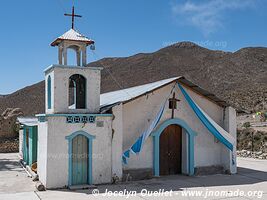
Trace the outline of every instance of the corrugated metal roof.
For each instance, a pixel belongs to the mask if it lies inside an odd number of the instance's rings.
[[[57,45],[63,40],[77,41],[86,42],[89,46],[89,44],[93,44],[94,42],[94,41],[88,38],[77,31],[73,29],[71,29],[65,33],[61,36],[59,37],[51,43],[51,46],[55,46]]]
[[[147,84],[126,89],[105,93],[100,95],[100,106],[103,110],[103,108],[111,107],[119,103],[124,103],[132,100],[138,98],[138,97],[157,89],[168,84],[172,82],[177,81],[185,85],[193,90],[198,93],[216,103],[221,106],[226,107],[224,106],[229,106],[225,101],[221,100],[213,94],[201,88],[183,77],[176,77],[168,79],[167,79]]]
[[[17,120],[21,125],[32,126],[37,126],[38,124],[38,118],[33,117],[29,118],[31,117],[18,117]]]
[[[115,91],[106,93],[100,95],[100,106],[103,107],[109,106],[117,103],[124,102],[131,100],[138,97],[139,96],[156,89],[162,86],[170,83],[178,79],[179,79],[179,77],[175,77],[173,78],[167,79],[151,83],[143,85]]]

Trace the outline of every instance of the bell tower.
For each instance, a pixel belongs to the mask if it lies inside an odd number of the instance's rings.
[[[89,45],[93,50],[95,42],[80,33],[74,29],[74,21],[75,17],[81,17],[80,15],[76,15],[73,6],[72,10],[72,14],[65,14],[65,16],[72,16],[72,28],[62,35],[54,40],[50,45],[54,47],[58,47],[58,64],[53,65],[45,70],[46,95],[46,113],[48,114],[89,113],[98,113],[100,106],[100,84],[101,68],[97,67],[86,67],[87,63],[87,49]],[[71,49],[75,51],[77,61],[75,66],[68,65],[68,49]]]
[[[91,48],[94,48],[94,41],[88,38],[81,34],[77,31],[74,28],[75,17],[83,17],[80,15],[75,14],[75,9],[73,5],[72,10],[72,14],[65,14],[63,15],[72,17],[72,24],[71,29],[55,40],[51,43],[51,46],[58,46],[58,61],[59,65],[68,65],[68,57],[67,53],[69,48],[75,51],[76,52],[77,66],[86,66],[87,62],[87,46],[91,45]],[[81,60],[82,57],[82,62]]]
[[[76,53],[77,66],[86,66],[87,62],[87,47],[90,45],[94,46],[94,41],[88,38],[81,34],[77,31],[73,29],[71,29],[68,31],[51,43],[51,46],[58,46],[58,64],[61,65],[68,65],[68,49],[73,49]]]

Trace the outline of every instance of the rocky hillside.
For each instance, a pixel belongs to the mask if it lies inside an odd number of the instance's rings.
[[[155,81],[166,78],[177,76],[184,76],[192,81],[220,97],[236,107],[251,111],[255,109],[262,109],[264,92],[267,103],[267,48],[244,48],[234,53],[219,51],[214,51],[200,47],[193,43],[187,42],[182,42],[160,50],[154,53],[144,54],[139,54],[125,58],[111,58],[103,59],[94,63],[89,64],[89,66],[104,66],[109,69],[103,71],[102,86],[102,91],[105,92],[118,89],[118,87],[109,74],[108,71],[112,73],[120,84],[124,87],[128,87]]]
[[[39,113],[43,113],[45,104],[44,99],[45,101],[44,94],[44,81],[41,82],[24,88],[15,92],[15,93],[8,95],[6,95],[0,98],[0,114],[4,112],[7,108],[21,108],[21,109],[26,117],[27,116]]]
[[[130,57],[120,58],[107,58],[90,64],[87,66],[100,66],[105,68],[102,73],[102,92],[106,92],[119,89],[120,88],[113,79],[114,77],[120,85],[125,88],[176,76],[183,76],[227,101],[236,107],[248,110],[262,109],[264,92],[267,103],[267,48],[257,47],[259,48],[244,48],[233,53],[220,51],[215,51],[200,47],[193,43],[187,42],[182,42],[165,48],[153,53],[141,53]],[[25,115],[30,115],[44,112],[44,81],[28,87],[9,95],[0,98],[0,114],[7,108],[21,108]],[[113,76],[109,76],[111,72]]]

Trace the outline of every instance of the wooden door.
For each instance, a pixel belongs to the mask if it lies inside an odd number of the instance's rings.
[[[72,185],[80,185],[87,184],[88,182],[88,140],[85,136],[81,135],[79,135],[72,139]]]
[[[170,175],[177,174],[181,173],[181,164],[182,144],[182,129],[180,126],[176,125],[169,125],[163,132],[160,137],[160,175]]]

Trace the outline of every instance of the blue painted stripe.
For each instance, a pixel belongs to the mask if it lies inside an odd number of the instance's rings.
[[[23,149],[24,154],[24,158],[23,159],[27,166],[29,163],[29,141],[30,133],[29,128],[28,126],[24,126],[23,129],[24,134],[23,139],[24,143],[23,147],[24,145],[24,151]],[[28,136],[28,137],[25,136],[29,135]],[[27,145],[28,142],[28,147]],[[28,131],[28,135],[27,133]]]
[[[156,135],[158,136],[153,138],[154,146],[154,176],[158,176],[160,175],[159,172],[159,143],[160,135]]]
[[[187,93],[179,83],[178,84],[178,85],[184,96],[190,106],[206,128],[222,143],[229,149],[232,151],[233,151],[233,146],[227,139],[222,136],[220,132],[216,129],[206,117],[196,105],[189,95]]]
[[[194,136],[191,134],[189,134],[188,143],[189,144],[188,147],[189,148],[188,153],[189,153],[188,160],[188,168],[189,174],[190,176],[194,175]]]
[[[26,163],[26,150],[27,152],[26,145],[26,126],[24,126],[23,129],[23,159]]]
[[[49,74],[47,81],[47,101],[48,109],[51,109],[51,104],[52,106],[51,101],[52,103],[51,96],[52,98],[51,93],[51,77]]]
[[[69,164],[68,162],[69,167],[68,174],[68,183],[70,187],[72,184],[72,140],[69,140],[68,144],[69,144],[68,154],[69,158]]]
[[[92,139],[88,138],[89,142],[89,149],[88,147],[89,151],[88,153],[89,157],[89,161],[88,170],[89,175],[88,173],[88,180],[89,178],[88,182],[89,184],[93,184],[93,178],[92,174],[93,162],[92,157],[93,153],[92,150],[92,146],[93,144]]]

